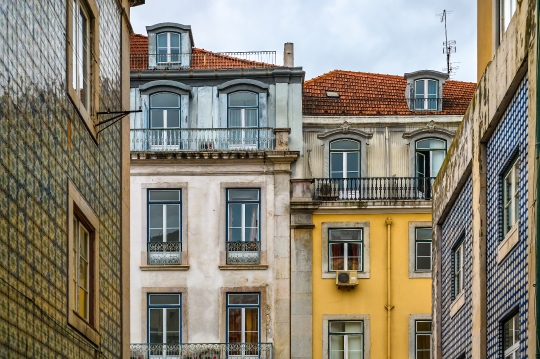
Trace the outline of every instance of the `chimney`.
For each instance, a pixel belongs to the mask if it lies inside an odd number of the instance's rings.
[[[289,42],[284,44],[284,61],[283,63],[285,67],[294,67],[294,44]]]

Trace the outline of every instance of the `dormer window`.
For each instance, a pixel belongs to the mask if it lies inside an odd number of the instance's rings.
[[[180,61],[181,37],[179,33],[171,32],[165,32],[157,34],[157,44],[156,48],[157,52],[157,63],[179,63]]]
[[[437,110],[439,106],[438,81],[433,79],[420,79],[414,81],[414,95],[413,110]]]

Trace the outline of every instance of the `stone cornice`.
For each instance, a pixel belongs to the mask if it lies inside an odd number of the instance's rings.
[[[249,159],[268,160],[274,162],[287,162],[289,163],[294,161],[299,157],[300,153],[299,151],[175,151],[131,151],[131,160],[215,160],[244,160]]]
[[[428,125],[424,128],[409,132],[405,132],[402,137],[405,139],[409,139],[420,136],[425,135],[441,134],[442,135],[452,137],[455,135],[455,132],[449,130],[441,127],[436,126],[434,120],[430,121]]]

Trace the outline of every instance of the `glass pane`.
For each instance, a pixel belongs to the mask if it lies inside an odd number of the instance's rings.
[[[242,110],[240,109],[229,109],[229,122],[228,127],[234,128],[239,127],[243,127],[242,124]]]
[[[157,34],[157,41],[158,47],[167,47],[167,33]]]
[[[179,242],[180,240],[180,230],[178,229],[169,229],[167,230],[166,241],[169,242]]]
[[[248,227],[252,228],[256,228],[258,227],[259,207],[258,203],[246,203],[245,205],[244,203],[245,213],[245,226]]]
[[[432,151],[432,157],[431,166],[432,164],[431,173],[431,177],[436,177],[441,167],[445,157],[445,151]]]
[[[429,257],[417,257],[416,264],[416,269],[419,270],[424,270],[428,271],[431,270],[431,258]]]
[[[330,149],[333,150],[360,150],[360,143],[356,141],[346,140],[337,140],[339,141],[334,141],[330,143]]]
[[[519,341],[520,335],[519,314],[516,314],[514,317],[514,343],[520,342]]]
[[[85,260],[81,258],[79,262],[79,285],[83,288],[87,290],[88,288],[88,273],[89,275],[88,268],[88,262],[84,261]]]
[[[331,243],[330,245],[329,262],[329,269],[334,271],[337,270],[344,270],[344,248],[345,244],[343,243]]]
[[[348,243],[347,246],[348,257],[347,270],[360,270],[361,256],[361,244],[357,243]]]
[[[258,125],[258,110],[256,109],[246,109],[245,112],[245,127],[257,127]]]
[[[176,229],[180,227],[180,205],[166,205],[166,211],[167,215],[166,222],[166,228],[171,229]]]
[[[87,259],[89,258],[89,233],[81,224],[80,229],[81,229],[80,246],[80,254],[82,258]]]
[[[150,201],[180,201],[180,191],[178,190],[151,190],[150,192],[149,190],[149,195]]]
[[[344,241],[355,241],[362,240],[362,229],[332,229],[330,230],[329,231],[329,236],[331,241],[343,240]]]
[[[257,189],[229,189],[228,192],[228,197],[230,201],[242,201],[255,200],[255,201],[259,200],[259,190]]]
[[[163,309],[149,309],[149,319],[148,326],[149,324],[150,342],[153,343],[163,343]]]
[[[234,343],[242,341],[242,308],[229,308],[228,311],[228,342]]]
[[[178,110],[166,110],[167,116],[166,128],[179,128],[180,126],[180,111]]]
[[[346,159],[347,165],[347,169],[348,173],[352,172],[357,174],[359,173],[359,169],[360,161],[359,154],[357,151],[356,153],[352,152],[353,153],[348,153],[346,154],[347,158]],[[359,177],[358,174],[357,176],[351,177],[348,176],[348,178],[352,178]]]
[[[79,288],[79,307],[78,314],[84,318],[84,319],[88,319],[88,292],[81,288]]]
[[[427,334],[417,334],[416,339],[416,346],[417,350],[428,350],[430,349],[431,335]]]
[[[330,358],[333,359],[344,359],[344,341],[345,337],[340,335],[331,335],[330,338],[330,349],[329,347],[330,354]]]
[[[229,100],[229,106],[233,107],[254,107],[258,105],[258,94],[251,92],[240,91],[242,92],[237,92],[233,93],[228,96]]]
[[[233,242],[237,242],[242,241],[242,233],[243,229],[241,228],[230,228],[229,230],[229,234],[228,241]]]
[[[332,333],[362,333],[363,329],[363,322],[361,321],[331,321],[329,324],[329,332]]]
[[[344,322],[344,324],[345,332],[350,333],[362,333],[363,327],[363,322],[359,321],[346,321],[348,322]]]
[[[259,323],[258,314],[258,308],[245,308],[245,327],[246,335],[245,342],[258,342],[258,321]]]
[[[418,98],[423,98],[424,96],[425,91],[424,90],[424,80],[418,80],[416,81],[415,82],[415,97]]]
[[[243,231],[245,231],[245,234],[244,241],[250,241],[254,242],[258,241],[258,228],[247,228]]]
[[[150,294],[149,304],[152,305],[179,305],[180,303],[180,295],[176,294],[152,294],[151,296]]]
[[[170,93],[159,93],[151,96],[150,101],[150,106],[153,108],[178,108],[179,106],[179,99],[180,99],[178,95]]]
[[[347,339],[348,349],[348,355],[347,359],[362,359],[363,344],[363,340],[362,335],[348,335]]]
[[[151,110],[151,120],[150,127],[153,128],[164,128],[164,110]]]
[[[428,97],[432,98],[436,98],[437,96],[437,88],[438,82],[434,80],[428,80]]]
[[[419,240],[431,240],[432,238],[432,228],[416,228],[416,239]]]
[[[417,177],[425,177],[426,175],[425,169],[426,165],[426,159],[425,154],[418,152],[416,154],[416,161]]]
[[[232,228],[236,227],[237,228],[241,228],[242,226],[242,212],[243,204],[229,204],[228,217],[229,217],[228,224],[229,227]]]
[[[432,328],[432,322],[430,321],[416,321],[416,331],[419,332],[431,332]]]
[[[170,47],[173,48],[179,48],[180,44],[180,35],[176,33],[170,33]]]
[[[330,169],[332,173],[332,178],[343,178],[343,153],[331,153],[330,156]]]
[[[242,304],[253,304],[255,305],[259,303],[259,295],[257,294],[229,294],[228,296],[229,304],[233,305]]]
[[[417,255],[420,256],[425,256],[430,257],[431,255],[431,242],[418,242],[417,245]]]
[[[440,149],[445,150],[446,148],[446,141],[437,139],[424,139],[426,140],[421,140],[416,142],[416,148],[419,149],[423,149],[427,150],[434,149]]]
[[[150,205],[149,208],[150,228],[152,229],[159,228],[163,228],[163,205]]]
[[[179,332],[180,328],[180,309],[178,308],[167,308],[169,309],[165,309],[166,317],[166,327],[168,333],[170,331],[175,332]]]
[[[164,232],[162,228],[158,228],[160,229],[150,229],[150,235],[149,242],[163,242],[163,236]]]

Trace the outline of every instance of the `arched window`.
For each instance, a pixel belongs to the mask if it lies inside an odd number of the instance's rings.
[[[343,140],[337,140],[330,143],[330,178],[360,178],[360,142],[346,139]]]
[[[429,138],[416,141],[416,177],[436,177],[446,154],[446,141],[438,138]]]
[[[228,127],[233,128],[258,127],[259,107],[258,94],[250,91],[237,91],[228,95]]]
[[[161,93],[157,93],[150,96],[150,129],[157,129],[180,128],[180,96],[172,93],[163,92]]]
[[[438,105],[439,94],[438,87],[438,81],[433,79],[419,79],[414,82],[414,110],[437,110],[439,106]]]
[[[157,63],[176,63],[180,62],[181,44],[181,38],[179,33],[171,32],[165,32],[157,34],[157,44],[156,49],[157,59]]]

